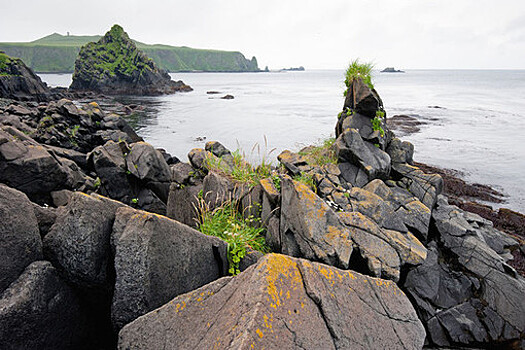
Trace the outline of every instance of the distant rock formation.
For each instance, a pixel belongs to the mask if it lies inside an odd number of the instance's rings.
[[[43,101],[48,100],[50,95],[50,90],[33,71],[24,64],[21,59],[9,57],[4,52],[0,51],[0,97],[5,98],[9,98],[17,100],[36,100],[40,102]]]
[[[172,81],[167,71],[159,69],[155,63],[140,50],[136,46],[121,26],[115,25],[96,43],[89,43],[82,48],[76,61],[73,79],[70,89],[84,91],[93,91],[111,95],[154,95],[169,94],[181,91],[191,91],[192,89],[181,81]]]
[[[294,67],[286,68],[281,69],[281,71],[305,71],[305,68],[302,66],[298,67]]]
[[[380,72],[383,73],[405,73],[405,72],[401,70],[397,70],[393,67],[388,67],[384,69]]]

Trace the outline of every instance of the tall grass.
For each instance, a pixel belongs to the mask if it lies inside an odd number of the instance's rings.
[[[256,223],[261,219],[253,216],[245,218],[244,213],[239,211],[239,204],[231,199],[224,202],[218,207],[212,209],[207,201],[203,198],[199,198],[197,207],[198,217],[198,225],[199,231],[207,235],[214,236],[219,238],[227,242],[228,246],[229,273],[233,275],[240,273],[239,262],[247,255],[247,248],[265,253],[270,251],[265,242],[264,235],[265,230]],[[249,207],[244,210],[251,210]]]
[[[330,137],[330,138],[323,140],[320,145],[309,147],[304,150],[299,152],[306,160],[309,165],[316,166],[322,166],[328,164],[337,164],[338,157],[333,146],[336,140],[334,137]]]

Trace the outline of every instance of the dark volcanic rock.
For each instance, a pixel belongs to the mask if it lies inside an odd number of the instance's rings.
[[[112,235],[112,246],[115,253],[115,262],[116,280],[112,306],[112,320],[115,327],[119,329],[136,318],[164,304],[174,297],[200,287],[225,275],[228,268],[226,254],[228,245],[218,238],[207,236],[183,224],[165,217],[128,208],[121,208],[117,213]]]
[[[270,253],[236,278],[224,278],[176,298],[169,303],[125,326],[119,334],[119,349],[140,349],[223,348],[250,349],[255,348],[286,349],[420,349],[423,345],[425,331],[406,297],[393,282],[368,277],[329,266]]]
[[[73,284],[83,288],[91,288],[110,289],[112,283],[111,270],[110,238],[116,210],[124,204],[109,199],[95,194],[91,196],[76,191],[71,197],[66,207],[60,207],[56,221],[44,239],[44,251],[46,256],[67,278]]]
[[[85,318],[82,313],[79,301],[74,292],[65,282],[61,280],[55,268],[48,261],[37,261],[29,265],[22,274],[0,297],[0,340],[1,348],[6,350],[31,349],[88,349],[87,341]]]
[[[21,59],[8,57],[5,53],[0,51],[0,98],[8,98],[18,100],[29,100],[44,101],[49,100],[51,94],[49,89],[34,72],[23,63]]]
[[[337,139],[335,143],[335,150],[340,162],[345,163],[349,163],[357,167],[365,173],[369,181],[378,178],[383,179],[387,179],[390,173],[391,160],[389,155],[369,142],[364,141],[356,129],[350,129],[343,132]]]
[[[432,214],[435,227],[433,234],[434,241],[429,244],[430,251],[424,264],[410,270],[407,275],[404,287],[413,300],[421,319],[427,326],[429,340],[437,346],[470,346],[475,343],[484,348],[520,348],[520,341],[525,335],[525,303],[525,279],[517,274],[505,261],[508,256],[508,249],[516,246],[517,242],[504,234],[492,228],[492,224],[476,215],[463,211],[456,207],[449,205],[444,197],[440,196],[437,205]]]
[[[25,194],[0,183],[0,293],[8,287],[22,272],[31,262],[42,258],[42,244],[39,233],[38,223],[34,213],[32,205]]]
[[[379,95],[375,89],[371,89],[361,78],[356,78],[350,83],[345,100],[343,110],[348,109],[354,111],[370,118],[375,118],[377,110],[383,110],[383,103]]]
[[[155,63],[140,50],[119,25],[115,25],[96,43],[89,43],[83,46],[75,63],[75,71],[70,89],[83,91],[85,90],[98,92],[111,95],[157,95],[174,93],[178,91],[188,91],[193,90],[181,81],[172,81],[168,73],[158,68]]]

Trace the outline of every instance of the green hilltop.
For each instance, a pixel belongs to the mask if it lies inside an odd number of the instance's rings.
[[[143,50],[158,66],[171,72],[192,71],[225,72],[255,72],[259,70],[256,58],[249,60],[240,52],[203,49],[197,49],[186,47],[178,47],[158,44],[152,45],[134,41],[139,49]],[[0,43],[0,49],[10,56],[20,58],[31,68],[37,72],[73,72],[75,60],[82,46],[90,42],[97,42],[102,36],[85,36],[63,35],[55,33],[30,42],[20,43]]]

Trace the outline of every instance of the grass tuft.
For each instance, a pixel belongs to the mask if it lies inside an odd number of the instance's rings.
[[[372,79],[371,74],[374,66],[370,63],[360,63],[358,59],[354,59],[349,65],[346,71],[345,76],[345,84],[348,89],[353,81],[357,78],[361,78],[365,84],[367,84],[371,89],[375,89],[372,83]]]
[[[256,218],[252,216],[245,218],[243,214],[238,209],[238,203],[230,199],[226,201],[219,207],[211,209],[207,201],[203,198],[198,198],[198,207],[197,209],[199,213],[198,222],[199,231],[207,235],[218,237],[228,243],[228,250],[229,272],[232,276],[240,273],[239,264],[242,258],[246,256],[247,252],[247,248],[265,253],[270,251],[265,242],[264,235],[265,229],[256,225],[260,218]]]

